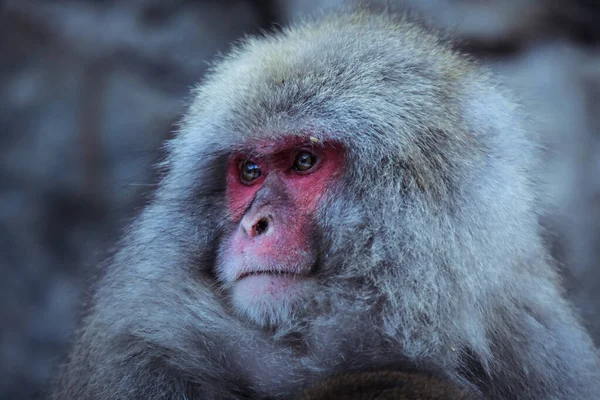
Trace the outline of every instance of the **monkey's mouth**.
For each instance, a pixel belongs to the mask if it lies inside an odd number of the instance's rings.
[[[273,270],[264,270],[262,271],[250,271],[242,273],[237,279],[237,281],[243,280],[245,278],[252,276],[262,276],[285,277],[299,277],[303,275],[296,272],[289,271]]]

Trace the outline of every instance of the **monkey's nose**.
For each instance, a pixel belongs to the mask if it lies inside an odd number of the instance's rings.
[[[243,229],[250,238],[252,238],[269,233],[272,227],[272,216],[269,214],[265,215],[249,216],[244,216],[241,224]]]

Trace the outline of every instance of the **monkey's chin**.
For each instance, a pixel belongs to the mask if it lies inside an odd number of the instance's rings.
[[[254,274],[245,277],[236,282],[232,289],[232,300],[235,310],[262,326],[272,326],[288,320],[293,313],[294,305],[305,296],[310,285],[310,279],[303,276],[291,274]]]

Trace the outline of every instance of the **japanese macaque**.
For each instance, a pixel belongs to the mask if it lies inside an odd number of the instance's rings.
[[[535,180],[539,160],[534,128],[511,97],[483,68],[454,50],[451,43],[405,16],[361,10],[333,13],[265,37],[250,38],[217,63],[199,88],[175,138],[170,141],[162,179],[155,195],[131,227],[97,283],[71,353],[56,383],[53,399],[292,399],[337,376],[388,371],[402,381],[407,367],[425,375],[433,370],[448,386],[448,399],[597,399],[600,392],[598,353],[563,294],[537,218],[544,199]],[[439,398],[423,391],[422,399]]]

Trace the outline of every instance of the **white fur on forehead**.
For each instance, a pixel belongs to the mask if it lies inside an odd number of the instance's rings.
[[[319,135],[340,135],[343,140],[356,140],[353,135],[343,135],[347,130],[368,132],[372,122],[406,130],[415,123],[424,123],[428,113],[417,115],[406,114],[411,104],[403,105],[403,90],[410,90],[410,102],[420,101],[434,107],[438,90],[449,91],[444,88],[435,88],[436,79],[430,80],[431,87],[418,87],[423,81],[422,73],[446,74],[449,80],[459,80],[460,76],[453,76],[456,64],[465,63],[439,42],[437,38],[411,22],[382,15],[364,13],[354,14],[334,15],[292,28],[265,38],[249,39],[221,61],[198,89],[185,124],[186,137],[182,139],[186,144],[197,148],[206,145],[226,146],[245,136],[260,137],[287,134],[297,134],[300,129]],[[388,121],[371,121],[368,115],[380,115]],[[402,83],[395,94],[389,92],[398,82]],[[439,63],[440,59],[453,59],[449,64]],[[381,107],[389,94],[389,107]],[[415,58],[426,65],[414,65]],[[413,74],[419,75],[419,79],[410,79]],[[346,93],[345,86],[353,88]]]

